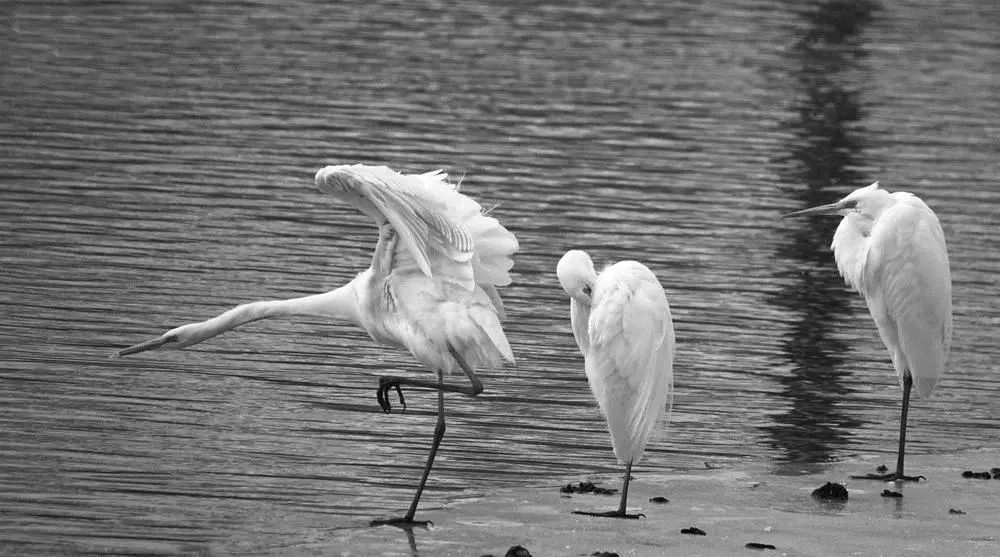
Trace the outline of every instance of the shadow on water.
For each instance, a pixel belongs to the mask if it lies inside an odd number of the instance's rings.
[[[782,451],[778,465],[797,472],[830,459],[833,451],[848,444],[848,432],[859,427],[862,422],[840,411],[838,403],[851,389],[841,381],[850,372],[842,368],[846,344],[831,333],[837,316],[849,312],[849,292],[835,268],[829,246],[839,219],[818,217],[788,226],[788,242],[779,248],[780,257],[792,260],[799,269],[771,302],[799,316],[782,348],[793,366],[790,373],[780,378],[781,394],[792,404],[786,412],[774,416],[775,424],[763,428],[771,434],[773,446]],[[862,151],[857,132],[863,112],[848,73],[856,69],[866,54],[858,36],[879,6],[867,0],[836,0],[823,3],[805,13],[810,26],[791,51],[801,92],[795,118],[786,123],[796,138],[783,165],[789,185],[787,192],[801,208],[827,203],[839,198],[847,188],[859,185],[863,178],[857,171]]]

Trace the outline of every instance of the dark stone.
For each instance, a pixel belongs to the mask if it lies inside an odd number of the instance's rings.
[[[618,553],[612,552],[600,551],[596,551],[590,555],[593,557],[620,557]]]
[[[510,547],[506,552],[505,557],[532,557],[529,551],[525,548],[519,545],[515,545]]]
[[[777,548],[773,545],[754,542],[750,542],[745,545],[746,548],[751,549],[763,550],[768,549],[774,550]]]
[[[882,497],[900,498],[904,497],[902,493],[896,491],[892,491],[888,489],[884,489],[881,494]]]
[[[812,492],[812,497],[820,500],[841,501],[846,501],[848,498],[848,490],[842,485],[838,483],[828,482],[823,486],[818,488]]]
[[[962,515],[967,514],[963,511],[958,509],[950,508],[948,512],[953,515]]]
[[[650,502],[661,504],[669,503],[669,500],[666,498],[661,496],[657,496],[649,499]]]
[[[588,494],[609,495],[617,493],[617,489],[602,488],[589,481],[585,481],[577,484],[568,484],[559,489],[561,493],[577,493]]]
[[[971,478],[973,477],[975,473],[969,470],[967,470],[961,473],[963,478]]]
[[[705,536],[706,532],[696,527],[683,528],[680,532],[683,534],[687,534]]]
[[[979,472],[967,471],[962,472],[962,478],[985,479],[990,479],[993,477],[989,471]]]
[[[991,473],[993,479],[1000,479],[1000,468],[996,467],[990,469],[990,475]]]
[[[887,466],[883,465],[879,465],[876,469],[877,472],[881,473],[885,473],[889,470]]]

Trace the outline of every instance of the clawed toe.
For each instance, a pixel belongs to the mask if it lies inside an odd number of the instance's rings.
[[[616,510],[614,511],[597,512],[577,511],[572,511],[572,514],[600,517],[612,518],[635,519],[645,518],[646,516],[642,513],[629,514],[629,513]]]
[[[371,520],[370,526],[374,527],[381,526],[394,526],[406,530],[411,530],[414,528],[427,528],[434,525],[431,521],[418,521],[402,517],[397,518]]]
[[[405,398],[401,389],[399,379],[392,377],[380,377],[379,382],[379,386],[376,393],[377,400],[384,413],[391,413],[392,409],[389,397],[389,390],[394,388],[396,390],[402,410],[405,412],[406,408]]]
[[[893,472],[894,473],[878,474],[871,474],[850,476],[851,479],[862,479],[886,481],[907,481],[918,482],[922,480],[926,481],[926,477],[922,475],[910,476]]]

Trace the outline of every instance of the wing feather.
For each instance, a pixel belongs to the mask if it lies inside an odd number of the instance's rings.
[[[864,295],[883,341],[892,357],[895,368],[901,379],[905,369],[909,369],[920,397],[930,397],[944,369],[945,360],[950,349],[952,327],[950,270],[943,232],[936,216],[920,200],[910,197],[907,202],[900,203],[885,212],[872,227],[864,274]]]
[[[636,262],[621,262],[605,270],[595,283],[588,330],[590,346],[586,353],[586,371],[593,391],[608,422],[616,455],[622,463],[638,460],[659,417],[667,414],[672,398],[672,368],[674,352],[674,332],[666,296],[655,277],[647,268]]]
[[[417,175],[403,175],[383,166],[343,165],[323,167],[316,175],[316,183],[322,191],[352,204],[375,220],[378,225],[389,223],[399,236],[403,248],[394,254],[394,266],[404,266],[411,262],[426,276],[439,276],[452,279],[471,289],[474,285],[474,272],[469,264],[474,256],[475,245],[473,238],[462,217],[478,213],[479,205],[474,200],[458,193],[455,188],[444,179],[446,175],[439,171]]]

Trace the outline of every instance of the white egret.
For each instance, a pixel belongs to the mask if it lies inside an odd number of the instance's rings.
[[[952,333],[951,282],[949,263],[944,235],[937,216],[921,199],[907,192],[888,193],[877,182],[852,192],[838,202],[790,213],[784,217],[812,215],[844,215],[831,242],[839,271],[848,285],[863,295],[882,340],[890,355],[903,389],[898,451],[896,471],[883,474],[870,474],[856,478],[917,481],[923,476],[905,476],[904,471],[904,456],[910,393],[913,386],[922,398],[930,397],[944,371]]]
[[[578,249],[565,253],[557,265],[557,274],[563,288],[571,298],[570,309],[574,335],[585,361],[585,369],[589,384],[607,422],[614,452],[620,464],[626,467],[619,509],[606,512],[574,512],[594,516],[637,518],[642,515],[626,513],[627,497],[632,465],[641,458],[646,444],[661,414],[669,421],[673,384],[672,366],[675,352],[674,331],[666,294],[654,274],[642,264],[634,261],[623,261],[609,266],[597,275],[590,255]]]
[[[361,326],[375,342],[407,349],[419,362],[438,375],[435,381],[382,376],[376,396],[383,410],[390,413],[389,390],[395,388],[405,409],[400,384],[437,390],[438,416],[431,449],[420,481],[407,513],[401,518],[373,521],[373,525],[390,524],[406,527],[422,523],[413,518],[445,429],[444,391],[476,396],[484,389],[475,372],[481,366],[495,367],[515,360],[500,323],[505,315],[497,287],[511,283],[512,257],[519,247],[515,236],[454,185],[440,171],[406,176],[383,166],[343,165],[321,168],[314,179],[321,190],[351,204],[374,220],[380,234],[371,265],[347,284],[329,292],[285,300],[252,302],[233,308],[212,319],[175,328],[154,339],[117,351],[119,357],[152,349],[188,347],[243,324],[264,318],[303,315],[342,319]],[[458,368],[467,376],[472,385],[445,384],[444,377]]]

